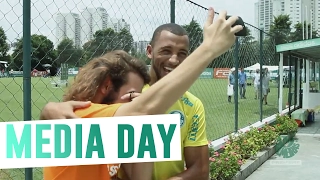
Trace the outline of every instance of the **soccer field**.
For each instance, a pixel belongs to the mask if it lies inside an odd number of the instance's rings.
[[[208,135],[208,139],[216,139],[234,130],[234,115],[235,103],[227,103],[227,80],[219,79],[199,79],[192,87],[190,91],[200,99],[202,100],[206,111],[206,116]],[[0,94],[1,98],[0,105],[2,107],[0,111],[1,112],[0,121],[12,121],[23,120],[23,78],[0,78]],[[40,111],[45,104],[49,101],[60,101],[63,94],[63,89],[59,88],[53,88],[50,83],[51,78],[32,78],[32,119],[38,119]],[[246,126],[250,123],[258,121],[260,117],[259,112],[260,112],[259,101],[254,99],[254,90],[253,86],[248,86],[246,94],[247,99],[239,99],[239,128]],[[271,87],[271,92],[268,98],[268,105],[263,105],[263,117],[267,117],[278,112],[278,90],[275,85]],[[284,89],[284,106],[287,100],[288,89]]]
[[[201,99],[204,105],[206,113],[207,131],[208,138],[212,140],[216,139],[225,135],[235,130],[235,106],[233,98],[231,104],[227,100],[227,80],[221,79],[200,79],[191,87],[190,91],[200,99]],[[255,99],[254,88],[253,86],[247,86],[246,95],[246,99],[239,99],[238,110],[238,127],[242,128],[260,120],[260,101]],[[263,118],[270,116],[278,112],[278,89],[276,84],[270,83],[270,93],[268,96],[268,105],[263,105]],[[288,89],[284,87],[283,98],[283,106],[284,108],[288,98]]]
[[[206,111],[206,116],[208,135],[208,139],[216,139],[234,130],[234,115],[235,103],[227,103],[227,80],[219,79],[200,79],[191,87],[190,91],[200,99],[202,100]],[[0,111],[1,112],[0,121],[12,121],[23,120],[23,78],[0,78],[0,94],[1,98],[0,105],[2,107]],[[45,104],[50,101],[60,101],[63,94],[63,89],[59,88],[53,88],[50,82],[51,78],[32,78],[32,119],[38,119],[40,111]],[[259,120],[260,116],[259,114],[260,110],[259,101],[254,99],[254,90],[253,86],[248,86],[246,94],[247,99],[239,99],[239,128],[246,126],[250,123],[253,123]],[[268,97],[268,105],[263,105],[263,117],[267,117],[278,112],[278,90],[275,85],[271,87],[271,92]],[[284,106],[287,101],[288,89],[284,89]]]
[[[223,136],[232,131],[234,131],[235,124],[234,115],[235,103],[227,103],[227,80],[221,79],[200,79],[191,87],[190,91],[200,99],[201,99],[204,105],[206,113],[207,131],[208,139],[213,140]],[[0,78],[0,93],[1,99],[0,104],[1,110],[0,122],[14,121],[23,120],[23,78]],[[60,101],[63,94],[63,89],[57,88],[53,88],[50,82],[51,78],[32,78],[32,119],[39,119],[40,109],[49,101]],[[239,128],[245,127],[250,123],[254,123],[260,120],[259,112],[260,112],[259,100],[254,100],[254,90],[253,86],[248,86],[246,94],[247,99],[239,99]],[[263,117],[267,117],[278,112],[278,89],[271,82],[271,92],[268,98],[268,105],[263,105]],[[15,170],[0,170],[0,179],[12,179],[17,180],[24,179],[24,170],[17,169]],[[42,179],[42,174],[41,169],[37,168],[34,171],[34,179],[37,180]],[[288,89],[284,89],[283,99],[283,106],[284,108],[288,98]],[[71,76],[68,81],[71,81]]]

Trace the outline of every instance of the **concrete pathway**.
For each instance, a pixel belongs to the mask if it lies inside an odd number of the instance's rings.
[[[317,116],[315,122],[306,124],[306,127],[300,127],[295,139],[287,144],[272,157],[262,165],[251,175],[246,180],[320,180],[320,116]]]

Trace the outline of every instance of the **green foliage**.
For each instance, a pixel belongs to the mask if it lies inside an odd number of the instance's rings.
[[[115,50],[120,49],[125,51],[128,52],[133,49],[133,38],[131,34],[127,29],[123,29],[119,32],[117,32],[110,28],[108,28],[109,29],[95,31],[95,32],[93,40],[92,40],[88,42],[83,45],[84,57],[85,61],[87,61],[94,57],[97,57],[102,55],[113,50]]]
[[[136,53],[132,55],[134,56],[134,57],[143,61],[147,64],[145,65],[150,65],[151,63],[151,59],[146,56],[148,55],[140,53]]]
[[[277,141],[279,136],[279,134],[274,127],[267,124],[265,126],[259,129],[260,133],[261,133],[261,137],[263,141],[265,147],[272,146],[270,145],[274,144],[278,142]],[[260,147],[263,149],[264,147]]]
[[[289,15],[280,15],[276,17],[275,16],[270,29],[270,34],[274,37],[276,45],[290,42],[291,27],[290,27],[292,23],[290,20],[290,19]]]
[[[249,158],[256,155],[259,151],[271,145],[276,143],[279,136],[274,127],[267,124],[266,123],[264,127],[260,128],[251,127],[249,131],[243,132],[240,131],[236,134],[231,134],[225,143],[225,147],[222,148],[222,152],[214,151],[213,147],[209,147],[210,175],[210,180],[229,180],[233,178],[237,173],[240,169],[242,164]]]
[[[53,64],[53,61],[56,60],[57,55],[56,54],[54,47],[53,42],[46,37],[47,36],[34,34],[31,37],[31,68],[43,69],[44,68],[40,65],[43,64]],[[23,62],[23,38],[19,38],[12,48],[14,48],[12,56],[13,57],[13,61],[18,68],[22,68]]]
[[[280,134],[285,135],[293,133],[294,135],[298,130],[298,125],[294,119],[292,119],[287,115],[277,115],[276,119],[276,123],[275,128],[277,133],[278,132]]]
[[[298,23],[296,24],[295,24],[294,28],[294,32],[291,33],[291,37],[290,37],[292,42],[303,40],[303,28],[302,23]],[[311,35],[310,28],[311,30],[311,24],[308,24],[308,31],[306,31],[306,27],[305,30],[304,32],[305,36],[306,38],[308,34],[309,39]],[[317,38],[318,36],[317,31],[312,31],[312,38]],[[306,26],[306,21],[305,23],[304,21],[304,26],[305,28]]]
[[[10,47],[8,43],[7,42],[7,37],[5,33],[3,28],[1,26],[0,29],[0,61],[6,61],[3,59],[6,59],[8,55],[7,53],[8,53]]]
[[[0,28],[0,61],[4,61],[8,62],[9,67],[7,67],[7,69],[11,69],[15,67],[14,66],[12,62],[11,64],[12,59],[11,61],[11,56],[8,54],[10,47],[9,43],[7,41],[7,37],[3,28],[1,26]],[[0,68],[1,70],[1,66]]]
[[[75,67],[80,66],[80,60],[82,56],[82,49],[77,48],[74,46],[74,42],[70,39],[66,38],[61,41],[57,47],[57,58],[55,62],[59,65],[63,63],[67,63],[69,66],[70,67]]]
[[[239,133],[235,135],[229,135],[229,140],[226,144],[226,147],[225,147],[227,151],[231,151],[235,150],[240,156],[241,154],[242,159],[246,159],[252,156],[255,156],[257,153],[261,148],[261,146],[258,146],[260,145],[255,143],[259,140],[256,140],[257,136],[254,132],[250,134],[249,135],[249,131],[245,133],[241,132],[237,132]]]
[[[270,29],[270,33],[273,37],[274,35],[276,45],[281,44],[303,40],[303,28],[302,23],[299,23],[295,24],[293,30],[291,27],[292,23],[290,19],[289,15],[280,15],[276,17],[275,16],[273,22]],[[308,28],[306,28],[306,22],[304,22],[305,31],[304,32],[305,37],[309,37],[310,39],[311,33],[311,24],[308,24]],[[312,38],[316,38],[319,37],[319,36],[316,31],[312,31]]]
[[[198,47],[199,47],[203,40],[203,32],[201,27],[199,23],[192,18],[191,22],[190,23],[183,26],[183,28],[187,31],[190,43],[190,45],[189,52],[191,53]]]
[[[212,151],[212,155],[209,159],[210,163],[210,179],[215,180],[228,180],[233,178],[237,173],[240,169],[243,162],[241,159],[241,156],[234,151],[226,151],[222,153],[220,153],[216,151]]]

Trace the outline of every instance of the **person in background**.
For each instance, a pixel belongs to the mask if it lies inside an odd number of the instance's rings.
[[[158,162],[154,163],[153,180],[170,180],[187,179],[208,180],[209,176],[209,160],[208,143],[206,135],[206,127],[204,107],[201,101],[187,90],[191,85],[185,86],[182,82],[188,79],[194,82],[210,62],[206,62],[207,58],[214,59],[217,57],[211,57],[211,53],[218,55],[222,54],[221,50],[225,47],[224,52],[234,43],[235,39],[234,33],[239,31],[244,27],[240,26],[235,26],[231,28],[236,21],[237,17],[232,17],[226,20],[226,12],[222,11],[216,21],[212,24],[214,12],[210,7],[208,19],[204,27],[204,42],[198,49],[188,56],[189,45],[190,41],[186,31],[181,26],[171,23],[159,26],[155,31],[151,41],[147,48],[147,55],[152,61],[152,65],[150,71],[151,79],[150,86],[145,87],[141,96],[129,103],[136,102],[146,93],[150,95],[148,101],[159,104],[161,102],[167,105],[172,102],[171,108],[167,109],[167,113],[175,114],[176,113],[180,114],[181,120],[180,126],[181,130],[182,161]],[[45,106],[40,116],[46,119],[53,119],[70,117],[71,118],[77,117],[73,112],[72,104],[77,107],[88,106],[87,103],[77,104],[73,101],[69,102],[57,103],[50,103]],[[171,84],[175,84],[175,89],[169,89],[168,94],[158,93],[166,89],[167,91]],[[125,179],[126,173],[119,173],[120,179]],[[140,104],[146,107],[157,107],[155,106],[146,106],[147,101]],[[174,95],[179,95],[179,100],[172,98]],[[180,90],[185,92],[180,94],[174,92]],[[188,70],[188,76],[184,75],[186,70]],[[199,65],[203,69],[196,69]],[[207,31],[210,25],[210,32]],[[229,43],[227,49],[225,45]],[[162,103],[160,107],[165,107]],[[158,112],[160,109],[154,109]],[[171,97],[167,97],[169,93]],[[185,163],[187,169],[185,170]],[[155,97],[161,97],[156,99]],[[165,102],[162,102],[163,98]]]
[[[256,72],[253,77],[253,81],[255,92],[255,99],[259,99],[260,95],[260,70],[258,69],[257,68]]]
[[[235,86],[234,88],[235,78],[235,70],[233,67],[230,71],[230,73],[228,77],[228,88],[230,88],[232,86],[234,92],[235,88],[234,90]],[[231,102],[232,96],[228,94],[228,102],[232,103]]]
[[[13,72],[14,72],[12,68],[9,73],[10,77],[13,77]]]
[[[268,68],[265,68],[263,73],[262,82],[262,88],[263,96],[263,100],[265,103],[265,105],[269,104],[267,102],[267,97],[270,92],[269,82],[270,80],[270,73],[268,72]]]
[[[241,68],[239,74],[239,84],[240,98],[242,99],[246,99],[245,95],[246,91],[246,85],[247,77],[246,73],[245,73],[243,68]]]

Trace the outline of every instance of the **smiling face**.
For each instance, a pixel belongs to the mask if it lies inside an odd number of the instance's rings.
[[[188,55],[189,44],[189,40],[187,35],[183,35],[181,36],[177,35],[165,30],[163,30],[159,35],[155,41],[153,46],[148,45],[147,49],[147,53],[148,57],[152,60],[151,70],[156,77],[152,77],[152,81],[156,81],[160,79],[169,73],[185,60]]]

